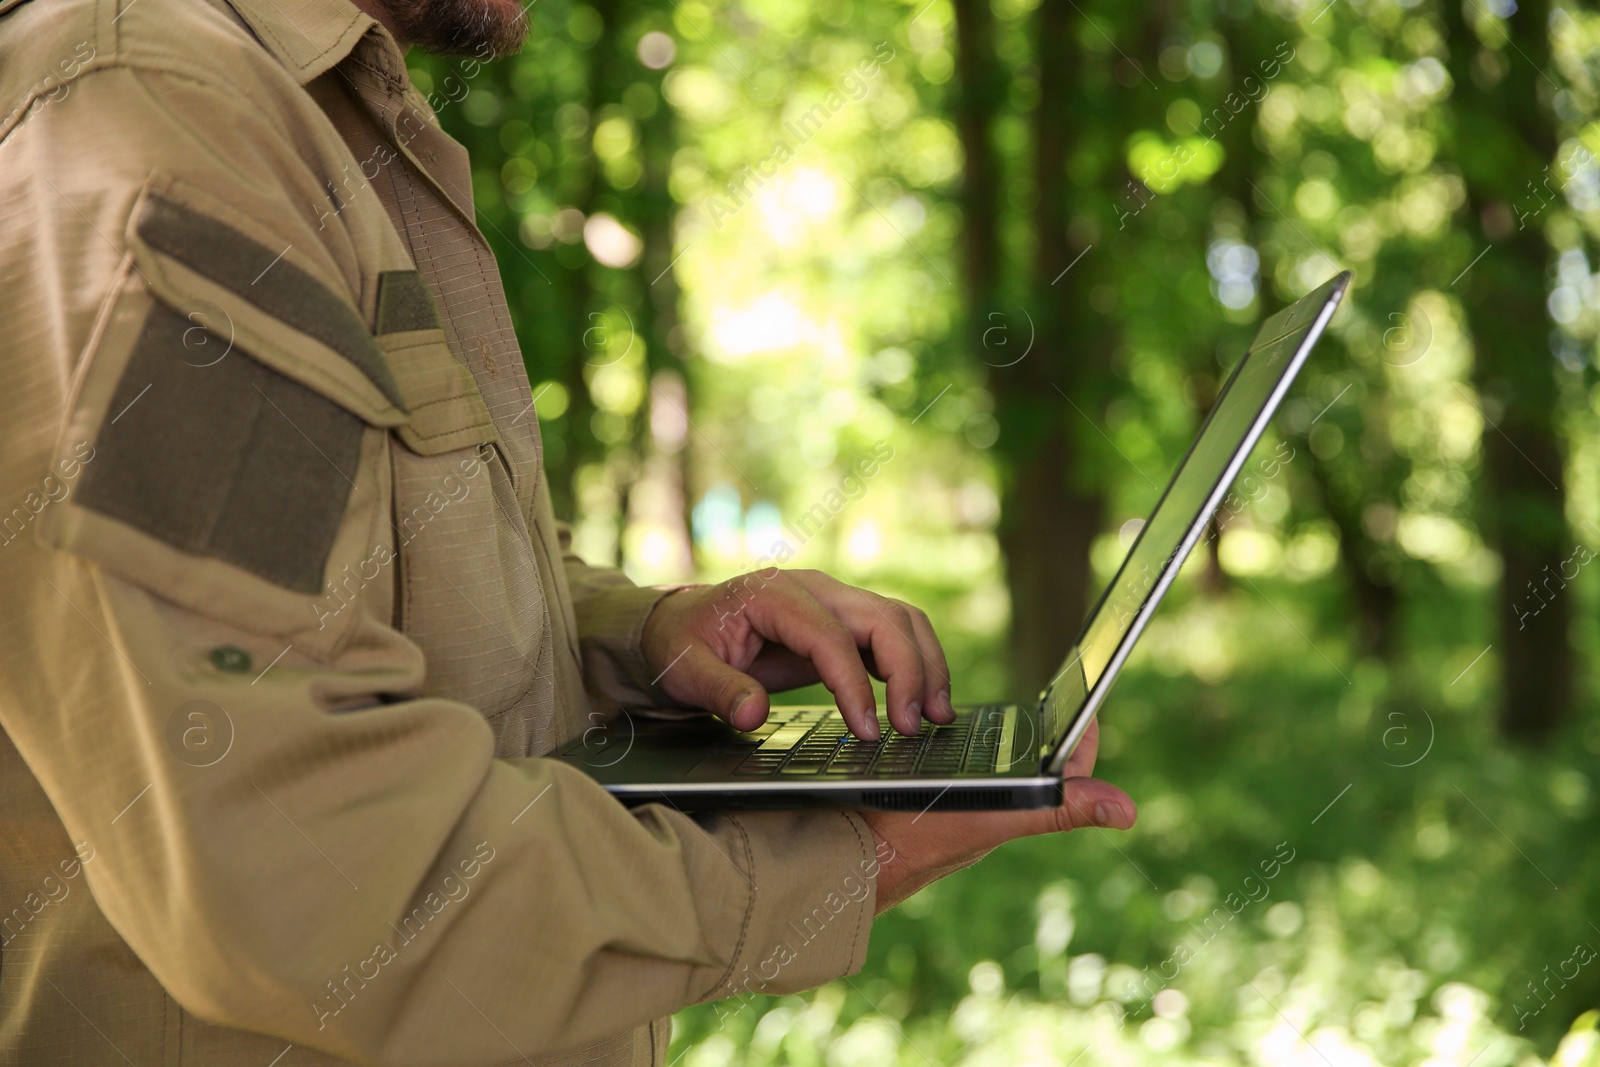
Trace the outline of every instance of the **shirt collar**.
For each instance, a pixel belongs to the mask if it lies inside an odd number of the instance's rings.
[[[226,0],[257,36],[263,45],[303,85],[331,69],[348,57],[369,34],[380,39],[385,47],[370,50],[385,55],[385,67],[405,68],[400,52],[382,26],[347,0]]]

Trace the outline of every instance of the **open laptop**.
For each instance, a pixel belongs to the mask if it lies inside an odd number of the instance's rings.
[[[1087,619],[1080,636],[1036,704],[960,707],[954,724],[924,723],[915,738],[898,735],[881,716],[882,739],[867,742],[851,736],[834,705],[774,707],[762,728],[741,733],[709,714],[671,720],[627,713],[579,738],[555,756],[584,770],[625,803],[665,802],[682,809],[786,808],[820,806],[898,810],[989,810],[1052,807],[1061,804],[1061,770],[1099,708],[1133,646],[1242,467],[1346,292],[1352,275],[1345,271],[1266,321],[1229,377],[1208,416],[1110,585]]]

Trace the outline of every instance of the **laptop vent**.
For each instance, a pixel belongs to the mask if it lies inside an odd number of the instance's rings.
[[[929,789],[883,791],[865,790],[860,794],[863,805],[880,810],[903,811],[919,811],[928,810],[941,811],[1006,809],[1011,806],[1011,790],[999,788],[960,791]]]

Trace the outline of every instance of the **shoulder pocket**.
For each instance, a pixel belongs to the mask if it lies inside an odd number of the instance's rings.
[[[325,605],[331,575],[373,568],[372,549],[389,541],[383,518],[389,496],[386,432],[406,422],[403,394],[379,345],[342,287],[319,276],[305,258],[205,196],[168,181],[147,188],[129,223],[129,269],[97,322],[78,377],[57,454],[82,464],[75,491],[38,529],[43,542],[84,556],[102,567],[196,611],[293,642],[310,652],[332,652],[358,615],[341,611],[332,626]],[[149,288],[132,284],[135,270]]]

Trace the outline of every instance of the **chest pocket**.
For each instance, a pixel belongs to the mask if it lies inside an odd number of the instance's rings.
[[[392,463],[394,546],[398,559],[397,624],[426,654],[425,693],[470,703],[482,710],[496,730],[501,757],[542,751],[550,727],[554,698],[552,632],[538,565],[493,425],[470,370],[452,354],[423,280],[416,271],[391,271],[380,274],[374,332],[409,416],[393,433]]]

